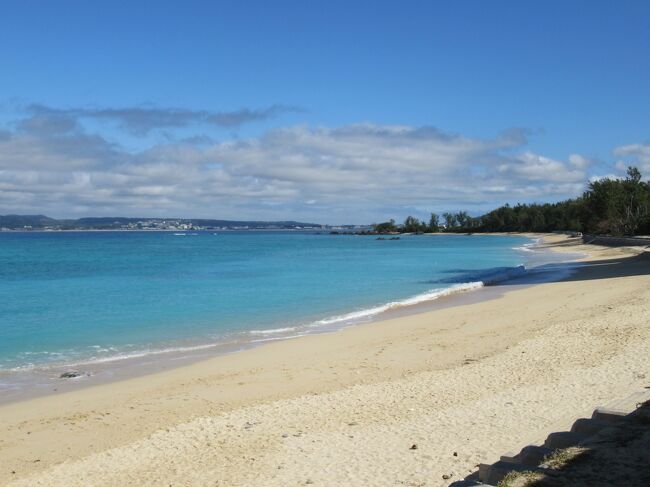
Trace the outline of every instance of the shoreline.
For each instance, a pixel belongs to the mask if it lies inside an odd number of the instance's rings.
[[[216,357],[235,354],[254,349],[272,342],[296,339],[304,336],[334,333],[350,327],[366,325],[406,316],[493,299],[501,295],[503,291],[495,289],[506,281],[511,285],[531,286],[546,280],[556,280],[571,272],[564,269],[550,269],[547,277],[532,273],[527,261],[524,273],[515,272],[519,267],[506,269],[506,274],[490,271],[482,276],[483,281],[455,284],[422,294],[357,310],[343,312],[340,316],[330,316],[310,323],[276,329],[243,331],[221,337],[213,342],[180,341],[160,349],[147,349],[99,358],[80,358],[73,362],[58,364],[42,364],[29,368],[14,370],[0,371],[0,380],[5,379],[0,405],[13,403],[144,376],[196,363]],[[545,249],[541,242],[545,234],[527,233],[498,233],[493,236],[516,236],[528,238],[531,242],[523,245],[532,249]],[[578,253],[573,253],[565,263],[581,260]],[[78,377],[61,379],[60,375],[66,373],[77,373]],[[538,253],[536,257],[544,262],[544,253]],[[448,234],[427,234],[424,236],[435,236]],[[556,251],[546,255],[557,255]]]
[[[333,333],[274,342],[248,351],[216,358],[154,374],[1,406],[0,483],[23,479],[25,485],[139,484],[152,485],[164,479],[182,485],[218,480],[225,485],[284,485],[309,480],[322,485],[373,484],[372,477],[413,482],[426,478],[424,485],[443,485],[439,471],[460,475],[472,462],[485,461],[538,430],[578,415],[593,404],[647,384],[648,364],[642,358],[650,346],[647,301],[649,297],[648,258],[623,249],[577,246],[569,238],[560,237],[546,244],[559,251],[591,251],[574,275],[565,280],[529,286],[495,286],[501,295],[493,299],[362,324]],[[319,474],[319,467],[339,469],[330,478]],[[504,412],[516,425],[493,419]],[[557,394],[563,394],[562,404],[549,404]],[[416,454],[408,449],[411,443],[419,444]]]

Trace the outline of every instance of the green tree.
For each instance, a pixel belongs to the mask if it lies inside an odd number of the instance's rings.
[[[405,221],[402,227],[402,231],[408,233],[415,233],[423,231],[427,227],[416,218],[412,216],[408,216]]]
[[[440,223],[439,216],[435,213],[431,213],[430,219],[429,220],[428,231],[432,233],[436,233],[440,231]]]
[[[458,226],[464,229],[468,227],[470,218],[467,212],[465,211],[461,211],[455,214],[455,221]]]
[[[374,232],[379,233],[389,233],[396,232],[399,230],[395,224],[395,219],[390,219],[389,221],[377,224],[372,224]]]
[[[622,212],[623,226],[623,233],[633,235],[643,226],[650,216],[650,186],[646,183],[641,182],[642,177],[640,171],[635,167],[628,167],[627,173],[627,177],[623,182],[624,196]]]
[[[453,229],[456,225],[456,217],[453,213],[449,212],[444,212],[442,216],[445,221],[445,226],[447,231],[449,231]]]
[[[585,211],[583,215],[586,229],[591,232],[618,235],[632,235],[643,229],[647,228],[650,215],[650,191],[648,183],[642,182],[642,175],[636,167],[628,167],[627,176],[624,180],[618,180],[606,178],[591,182],[583,197],[585,201]]]

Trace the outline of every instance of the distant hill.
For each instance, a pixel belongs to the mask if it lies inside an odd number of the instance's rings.
[[[48,217],[44,215],[0,215],[0,228],[23,228],[27,226],[42,228],[43,227],[57,224],[57,220]]]
[[[293,221],[240,221],[205,219],[153,218],[113,217],[86,217],[78,219],[70,219],[58,220],[42,215],[0,215],[0,228],[16,230],[29,229],[56,229],[60,230],[79,229],[129,229],[133,230],[144,229],[168,229],[172,230],[189,226],[210,229],[220,228],[235,229],[239,228],[256,229],[295,229],[308,227],[313,228],[320,228],[321,224],[308,223]]]

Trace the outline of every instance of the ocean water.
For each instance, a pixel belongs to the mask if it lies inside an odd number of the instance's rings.
[[[0,233],[0,374],[55,367],[114,362],[131,357],[162,355],[172,351],[199,350],[226,343],[245,344],[290,337],[367,321],[390,309],[429,300],[521,274],[533,255],[530,239],[511,236],[402,236],[400,240],[377,240],[373,237],[289,232],[202,232],[180,235],[164,232],[119,232],[9,233]]]

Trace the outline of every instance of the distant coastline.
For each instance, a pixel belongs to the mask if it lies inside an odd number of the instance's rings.
[[[43,215],[0,215],[0,231],[10,232],[19,231],[46,231],[50,232],[61,231],[216,231],[277,230],[326,231],[360,231],[367,230],[371,226],[361,225],[329,225],[289,220],[284,221],[232,220],[185,218],[112,217],[86,217],[75,219],[56,219]]]
[[[119,228],[82,228],[60,229],[46,229],[42,228],[30,229],[10,229],[6,228],[0,229],[0,233],[69,233],[116,232],[134,233],[141,232],[151,233],[158,232],[156,233],[193,232],[264,232],[321,232],[326,230],[303,228],[270,228],[217,228],[195,229],[185,230],[169,228],[162,229],[150,228],[137,229]],[[346,232],[348,235],[352,232]]]

